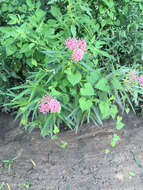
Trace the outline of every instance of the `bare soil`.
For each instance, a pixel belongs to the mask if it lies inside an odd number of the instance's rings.
[[[124,129],[119,133],[120,139],[116,147],[111,149],[110,144],[113,133],[116,132],[115,127],[115,122],[110,120],[106,121],[103,127],[99,127],[92,125],[87,125],[80,128],[77,135],[72,131],[61,132],[56,142],[50,140],[48,137],[44,139],[39,135],[39,130],[35,130],[30,134],[19,127],[17,122],[15,122],[11,116],[1,113],[0,116],[0,184],[4,183],[3,190],[23,190],[27,188],[23,186],[28,181],[30,184],[29,190],[106,190],[143,190],[143,120],[142,120],[133,114],[124,117],[124,121],[126,125]],[[10,172],[8,172],[8,165],[4,164],[2,160],[9,160],[17,156],[17,158],[12,164]],[[69,143],[65,149],[61,148],[60,145],[64,142]],[[105,155],[105,149],[110,147],[110,153]]]

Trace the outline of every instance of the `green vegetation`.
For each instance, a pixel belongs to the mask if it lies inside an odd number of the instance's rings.
[[[0,190],[4,190],[3,189],[5,185],[5,183],[3,181],[0,185]]]
[[[11,168],[14,162],[17,158],[18,157],[15,157],[9,160],[2,160],[3,163],[8,166],[8,173],[12,172],[11,171]]]
[[[25,182],[24,187],[27,189],[31,188],[30,187],[30,182]]]
[[[73,0],[53,0],[46,2],[42,0],[24,0],[20,1],[16,0],[5,0],[0,3],[0,20],[1,24],[0,31],[0,95],[0,107],[2,111],[9,111],[16,112],[17,118],[21,116],[21,124],[31,132],[35,127],[39,127],[43,137],[48,135],[52,136],[57,134],[60,128],[66,126],[77,131],[79,126],[86,122],[88,123],[92,121],[96,124],[102,125],[102,121],[111,117],[118,120],[116,127],[118,131],[123,128],[122,118],[119,113],[119,110],[128,112],[131,108],[133,111],[142,109],[143,82],[142,78],[143,50],[143,2],[140,0],[124,0],[120,1],[114,0],[93,0],[89,1],[85,0],[71,1]],[[87,46],[82,59],[75,61],[71,55],[73,52],[65,47],[65,40],[70,38],[81,39],[85,42]],[[48,95],[51,99],[60,103],[60,110],[56,112],[52,111],[44,114],[39,111],[39,104],[43,96]],[[114,146],[118,138],[118,134],[115,134],[111,145]]]

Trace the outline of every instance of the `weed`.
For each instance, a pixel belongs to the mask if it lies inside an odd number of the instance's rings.
[[[5,185],[5,183],[3,181],[0,185],[0,190],[4,190],[3,189]]]
[[[31,188],[30,187],[30,182],[25,182],[24,187],[27,189]]]
[[[14,162],[17,158],[18,157],[15,157],[9,160],[2,160],[3,163],[7,165],[8,165],[8,173],[12,172],[11,171],[11,168]]]

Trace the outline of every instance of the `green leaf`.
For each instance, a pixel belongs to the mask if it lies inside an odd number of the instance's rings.
[[[118,135],[115,133],[113,136],[111,144],[112,147],[115,147],[118,140],[120,139]]]
[[[116,126],[117,130],[121,130],[124,126],[124,123],[120,122],[121,123],[117,123]]]
[[[37,61],[34,59],[32,59],[32,65],[37,66]]]
[[[31,10],[35,9],[34,8],[34,6],[31,0],[26,0],[26,2],[28,6],[30,9]]]
[[[29,50],[29,44],[27,43],[25,43],[22,47],[20,51],[20,53],[22,53],[29,52],[30,48]]]
[[[81,95],[86,96],[93,96],[94,94],[94,90],[90,83],[85,83],[83,88],[80,89],[80,91]]]
[[[42,21],[45,16],[46,12],[40,9],[37,9],[35,13],[37,21],[39,22],[41,19]]]
[[[96,41],[96,48],[99,49],[105,44],[107,43],[104,41]]]
[[[57,136],[55,135],[54,135],[50,138],[54,141],[57,140]]]
[[[46,3],[49,5],[55,3],[56,0],[51,0]]]
[[[7,23],[9,24],[16,24],[18,21],[18,17],[17,16],[13,14],[9,14],[8,16],[9,16],[11,20]]]
[[[59,133],[59,129],[55,124],[54,126],[54,131],[53,129],[54,134],[55,134]]]
[[[65,142],[59,146],[62,148],[65,149],[68,143],[66,142]]]
[[[62,15],[59,8],[55,6],[52,6],[50,11],[53,16],[57,18],[57,19],[61,17]]]
[[[108,149],[106,149],[105,152],[107,154],[111,151]]]
[[[114,141],[112,141],[111,144],[112,147],[115,147],[116,146],[116,142]]]
[[[115,89],[123,90],[123,88],[120,82],[117,78],[113,78],[112,81],[112,83]]]
[[[92,105],[92,100],[89,99],[88,101],[85,97],[81,97],[79,100],[80,107],[82,111],[88,110],[92,107],[93,103]]]
[[[11,27],[7,27],[3,26],[5,27],[0,27],[0,31],[5,34],[6,33],[7,34],[11,34],[9,33],[13,32],[13,28]]]
[[[30,43],[29,45],[29,49],[32,49],[35,45],[35,43]]]
[[[100,72],[90,72],[86,77],[87,82],[91,82],[89,83],[94,84],[98,79],[99,81],[100,76],[101,76]]]
[[[27,124],[27,120],[26,119],[22,119],[21,122],[21,123],[23,126]]]
[[[125,110],[127,114],[131,111],[130,110],[129,108],[125,108],[127,109]]]
[[[19,6],[18,9],[20,12],[25,13],[26,13],[27,9],[27,7],[24,3],[23,5]]]
[[[14,44],[12,43],[16,40],[13,38],[8,38],[8,40],[7,38],[5,42],[6,46],[10,46],[8,45]]]
[[[116,134],[113,134],[113,141],[117,142],[117,140],[118,142],[120,138],[119,138],[118,134],[114,133]]]
[[[113,56],[109,55],[108,53],[102,50],[96,49],[94,50],[99,54],[100,54],[105,57],[112,59],[113,59]]]
[[[52,88],[51,90],[51,94],[54,96],[60,96],[62,93],[61,92],[56,90],[57,89]],[[50,89],[50,88],[49,87],[49,89]]]
[[[129,175],[134,176],[132,177],[136,176],[136,173],[135,172],[129,172]]]
[[[76,73],[69,72],[71,73],[67,73],[67,77],[69,82],[74,86],[79,83],[82,77],[82,76],[79,71],[74,72]]]
[[[72,24],[71,27],[71,32],[74,38],[76,38],[76,28],[74,24]]]
[[[103,0],[104,3],[110,8],[111,8],[115,5],[114,4],[113,0]]]
[[[107,83],[108,82],[107,79],[103,78],[102,79],[101,78],[95,86],[95,88],[96,88],[103,91],[108,92],[109,92],[109,88],[110,89]]]
[[[113,120],[115,118],[118,112],[117,106],[116,105],[112,105],[111,108],[111,113]]]
[[[124,126],[124,123],[120,122],[122,121],[122,117],[120,116],[117,117],[116,128],[117,130],[121,130]]]
[[[41,2],[39,0],[36,4],[36,8],[39,9],[41,5]]]
[[[41,136],[44,137],[49,135],[50,133],[49,134],[49,129],[47,128],[42,128],[41,131]]]
[[[91,18],[92,16],[91,11],[93,10],[88,7],[82,6],[80,6],[82,10],[86,12]]]
[[[0,77],[5,83],[7,80],[7,79],[5,75],[6,74],[1,73],[0,76]]]
[[[26,182],[24,185],[25,188],[28,189],[30,188],[30,182]]]
[[[99,107],[102,115],[102,119],[108,118],[111,114],[111,111],[108,103],[104,102],[100,102]]]
[[[87,62],[80,61],[80,63],[79,64],[85,67],[82,67],[84,71],[85,69],[86,73],[88,71],[94,72],[95,70],[96,69],[92,68],[93,66],[92,62],[91,64]]]
[[[14,45],[9,45],[11,46],[6,46],[6,52],[7,56],[9,56],[13,54],[17,51],[17,47]]]

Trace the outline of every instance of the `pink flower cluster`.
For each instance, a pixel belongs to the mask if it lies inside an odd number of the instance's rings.
[[[43,113],[44,114],[48,113],[48,112],[52,113],[56,113],[56,112],[60,111],[60,104],[56,99],[51,97],[52,96],[46,95],[44,96],[43,96],[40,102],[39,107],[39,111]]]
[[[141,75],[138,77],[135,70],[131,70],[129,74],[128,73],[128,77],[129,77],[131,82],[136,82],[134,81],[138,80],[141,87],[143,87],[143,75]]]
[[[86,42],[83,40],[78,39],[80,40],[78,40],[74,38],[68,38],[65,42],[65,43],[66,48],[73,50],[72,59],[75,61],[80,61],[83,57],[84,53],[86,50]]]
[[[138,77],[139,82],[141,87],[143,87],[143,75],[142,75]]]

